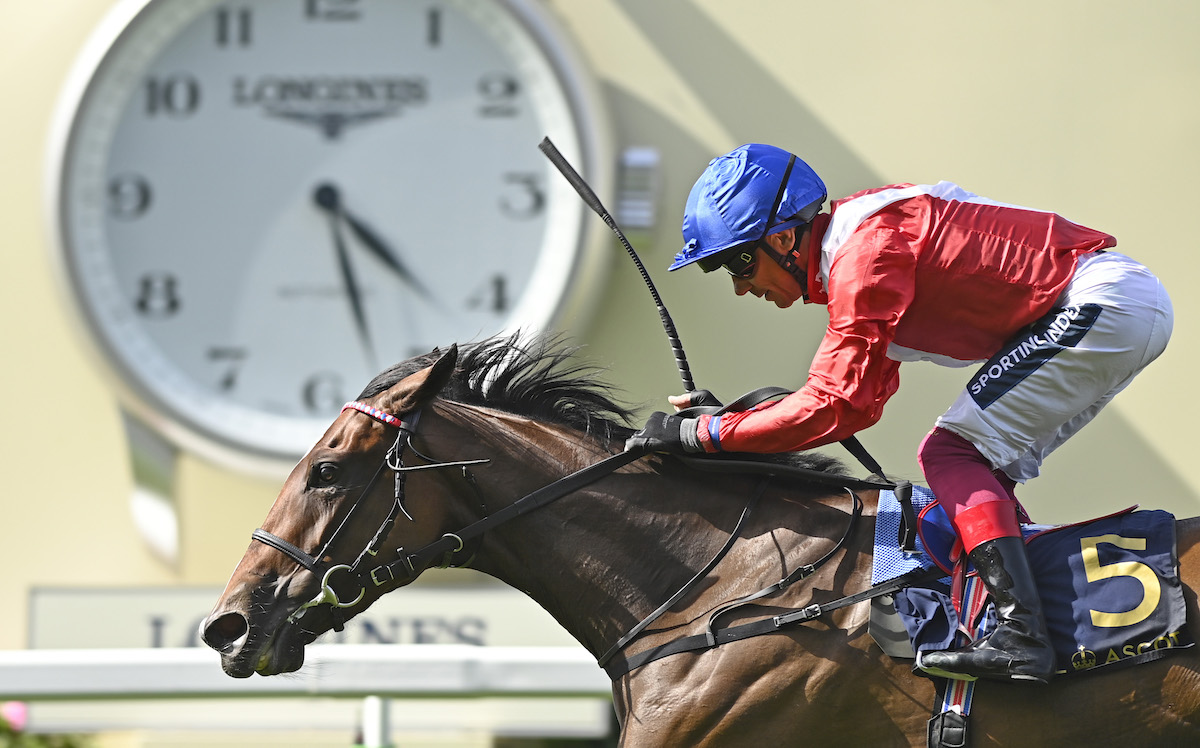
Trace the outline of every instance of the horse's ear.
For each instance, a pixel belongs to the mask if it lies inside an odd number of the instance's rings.
[[[433,366],[428,369],[429,375],[426,384],[422,389],[433,387],[428,393],[427,400],[435,396],[446,386],[454,371],[457,363],[458,351],[457,344],[452,344],[446,352],[441,354]],[[433,352],[439,352],[436,347]]]
[[[424,405],[431,400],[444,388],[454,372],[457,361],[458,352],[457,345],[451,345],[449,349],[442,354],[434,364],[407,377],[390,388],[380,406],[386,411],[395,414],[410,412]]]

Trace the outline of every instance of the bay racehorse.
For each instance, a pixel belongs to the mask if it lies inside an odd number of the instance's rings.
[[[877,490],[845,489],[802,479],[698,471],[669,456],[622,456],[627,414],[593,370],[577,362],[571,350],[549,341],[504,338],[407,361],[377,376],[294,469],[200,633],[230,676],[273,675],[301,668],[305,645],[433,565],[466,565],[499,579],[537,601],[610,671],[622,746],[922,746],[936,691],[930,680],[913,675],[910,662],[886,656],[867,634],[868,604],[852,604],[768,634],[667,656],[637,666],[638,655],[707,630],[711,614],[723,605],[816,566],[808,577],[724,615],[720,626],[759,621],[870,587]],[[975,746],[1200,746],[1200,648],[1191,648],[1153,663],[1057,679],[1047,686],[979,682],[975,692],[971,729]],[[1195,626],[1200,568],[1200,520],[1178,522],[1178,545],[1189,619]],[[563,487],[558,479],[605,460],[623,463]],[[660,607],[661,614],[634,637],[626,635]],[[812,455],[807,466],[828,471],[831,466]]]

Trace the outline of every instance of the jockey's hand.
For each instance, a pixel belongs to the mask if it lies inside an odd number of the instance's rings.
[[[716,396],[710,391],[703,389],[688,392],[680,395],[669,396],[668,401],[675,407],[676,411],[691,407],[720,407],[723,405]]]
[[[698,436],[698,419],[666,414],[662,412],[655,412],[649,418],[645,426],[626,441],[625,451],[650,452],[663,452],[675,454],[697,453],[704,451]]]

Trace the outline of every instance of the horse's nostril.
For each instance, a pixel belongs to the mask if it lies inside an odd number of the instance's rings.
[[[240,613],[230,612],[209,620],[203,628],[202,639],[208,646],[221,653],[225,654],[235,649],[237,645],[248,634],[248,625],[245,619]]]

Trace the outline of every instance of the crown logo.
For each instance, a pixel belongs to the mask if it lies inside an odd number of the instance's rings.
[[[1097,663],[1097,659],[1096,654],[1092,651],[1080,646],[1079,650],[1072,655],[1071,660],[1072,666],[1076,671],[1083,670],[1095,667]]]

